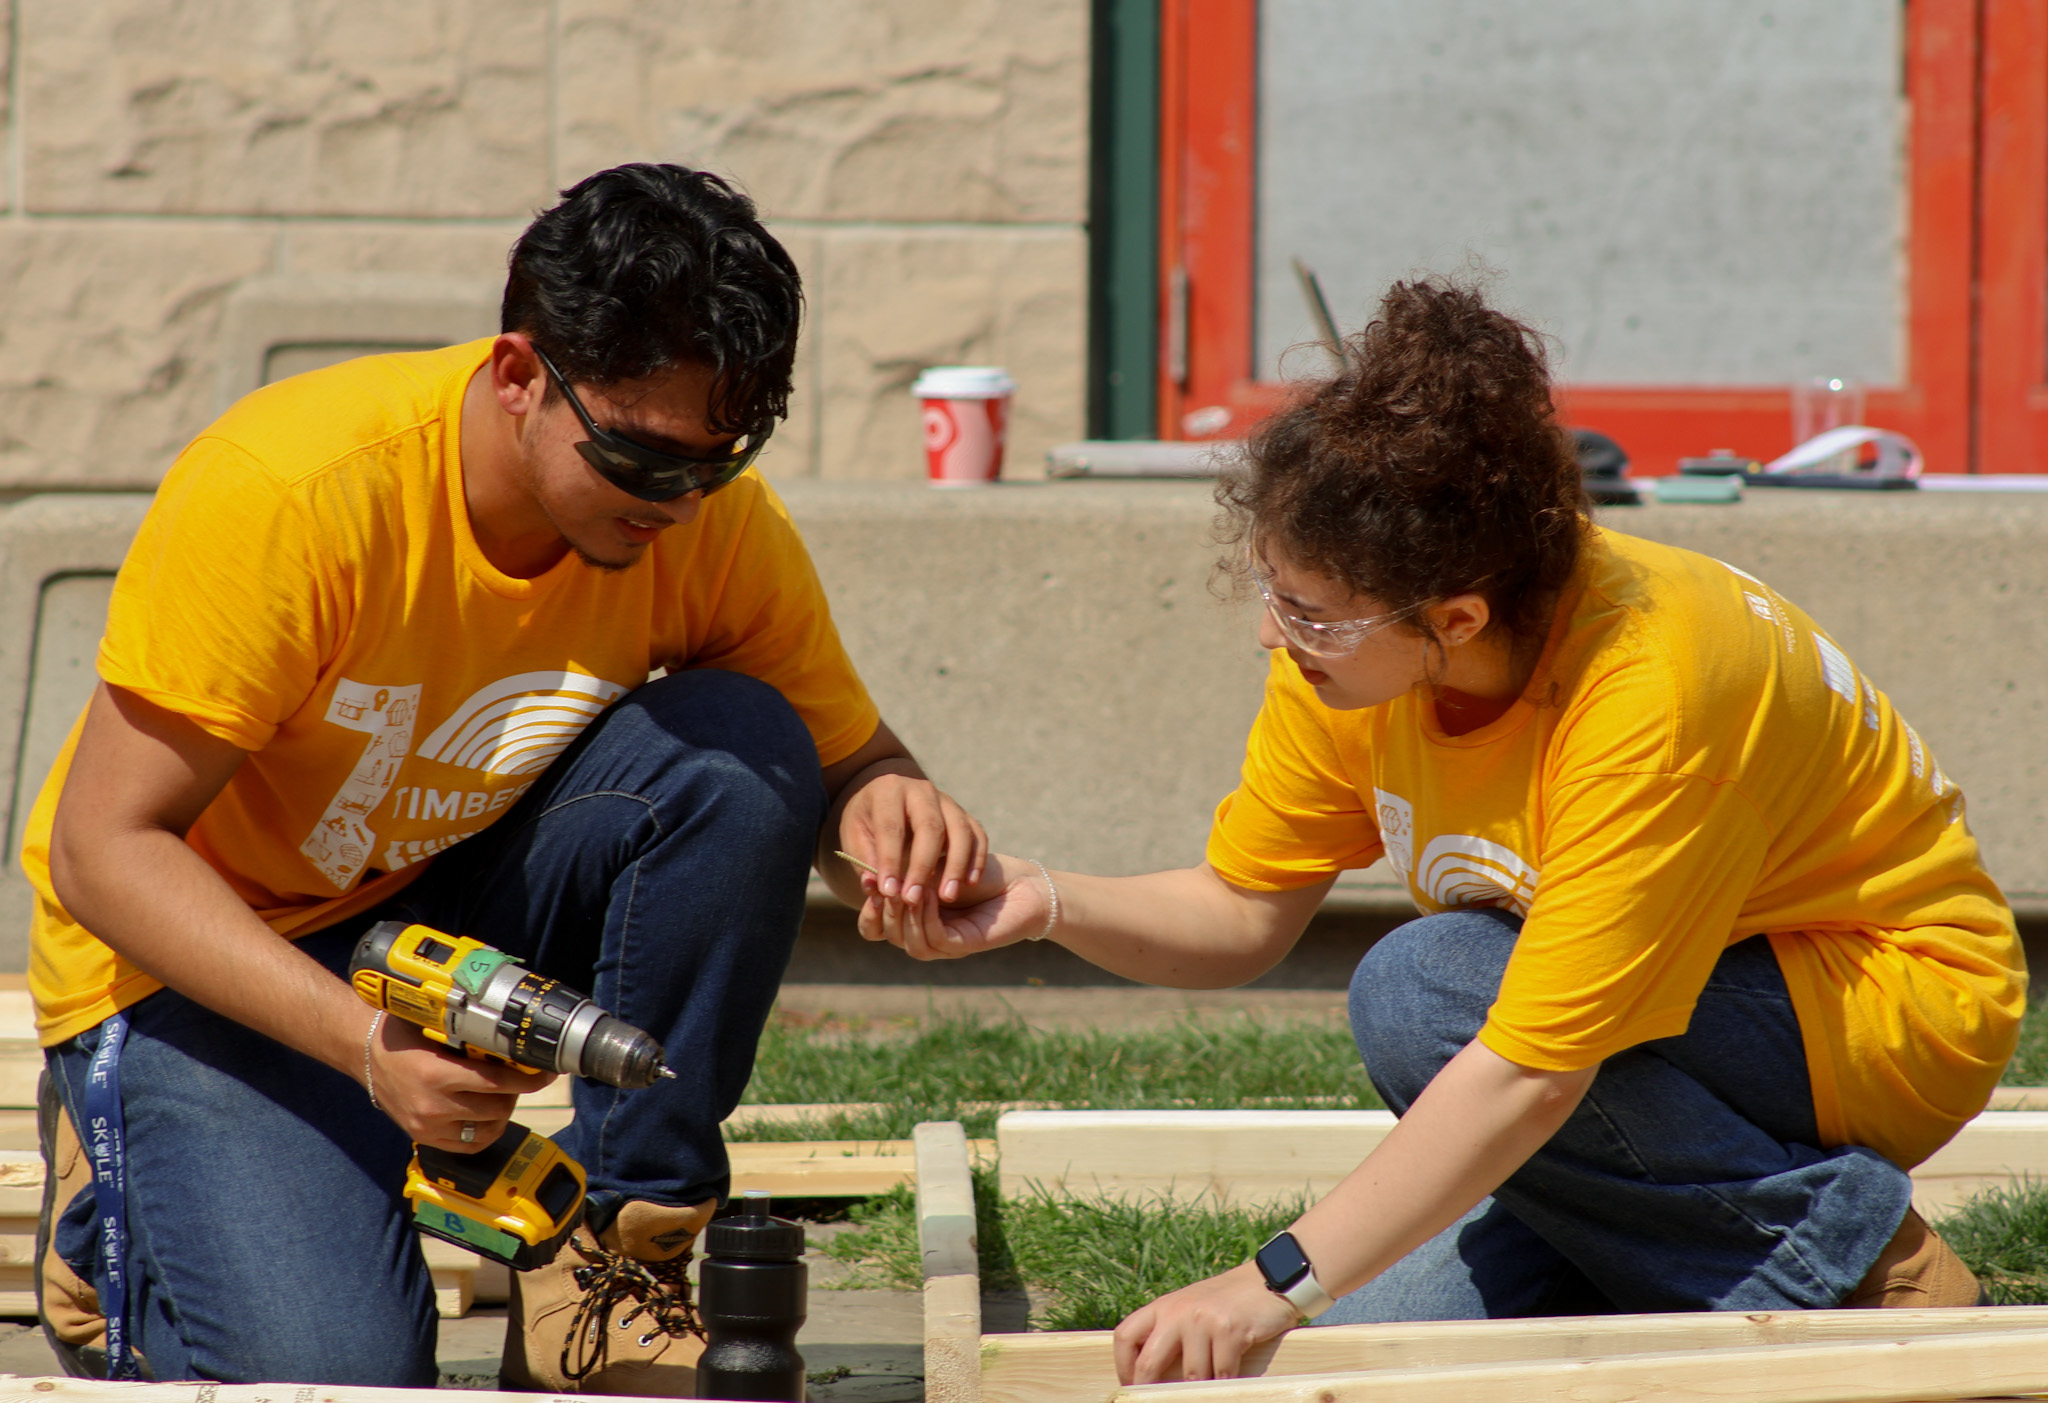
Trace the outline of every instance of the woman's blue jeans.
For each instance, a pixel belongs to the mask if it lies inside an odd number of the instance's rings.
[[[1643,1043],[1605,1060],[1584,1100],[1555,1136],[1489,1198],[1317,1321],[1326,1324],[1631,1312],[1835,1307],[1861,1281],[1904,1217],[1912,1191],[1906,1173],[1867,1147],[1820,1148],[1799,1025],[1770,943],[1753,937],[1729,947],[1715,967],[1684,1035]],[[1476,1036],[1496,995],[1522,922],[1508,912],[1472,908],[1425,917],[1390,932],[1358,965],[1349,995],[1353,1031],[1370,1076],[1389,1107],[1403,1113],[1444,1065]]]
[[[589,1173],[593,1223],[603,1227],[627,1198],[686,1205],[726,1193],[730,1180],[719,1125],[741,1096],[800,922],[806,879],[825,806],[818,756],[803,723],[774,689],[738,674],[701,670],[663,678],[629,694],[594,722],[500,821],[438,857],[425,875],[378,911],[298,942],[339,977],[368,923],[396,917],[479,938],[592,995],[602,1007],[661,1039],[678,1078],[635,1093],[578,1080],[573,1124],[560,1140]],[[433,1293],[400,1192],[411,1144],[354,1080],[167,990],[134,1004],[120,1069],[126,1124],[134,1338],[156,1377],[432,1387],[436,1380]],[[47,1061],[75,1122],[98,1029],[50,1050]],[[97,1281],[87,1193],[60,1224],[56,1247],[88,1279]]]

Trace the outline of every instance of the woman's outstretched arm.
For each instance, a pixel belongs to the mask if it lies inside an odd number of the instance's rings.
[[[1258,892],[1231,884],[1208,865],[1128,877],[1102,877],[1061,871],[1045,874],[1030,860],[992,853],[982,883],[963,895],[963,904],[945,910],[928,901],[916,908],[870,893],[858,922],[864,938],[889,941],[919,959],[959,958],[1051,932],[1048,937],[1105,970],[1142,983],[1181,988],[1222,988],[1242,984],[1263,974],[1292,948],[1330,886],[1329,880],[1283,892]],[[1057,890],[1056,915],[1050,892]]]

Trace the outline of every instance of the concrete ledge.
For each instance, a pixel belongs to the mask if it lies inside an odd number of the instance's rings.
[[[264,383],[352,356],[400,350],[432,349],[495,333],[502,287],[496,280],[387,273],[302,274],[245,278],[226,298],[223,310],[222,343],[214,407],[216,415]]]
[[[0,512],[0,792],[7,800],[4,849],[0,849],[0,969],[24,969],[33,891],[21,873],[19,851],[23,827],[44,775],[95,683],[94,663],[112,579],[151,499],[148,493],[45,495],[30,498]]]
[[[1004,848],[1084,870],[1125,874],[1198,861],[1214,804],[1232,788],[1265,673],[1249,607],[1212,594],[1211,502],[1206,484],[1080,481],[937,493],[921,485],[800,481],[777,484],[806,534],[849,648],[890,721]],[[1601,514],[1615,528],[1709,553],[1760,576],[1813,615],[1902,710],[1969,797],[1971,821],[1993,871],[2023,914],[2048,914],[2048,496],[1758,492],[1734,507],[1646,506]],[[0,735],[0,794],[10,796],[7,850],[0,857],[0,968],[20,968],[28,905],[13,849],[41,771],[88,691],[105,587],[149,499],[125,494],[34,497],[0,512]],[[1373,916],[1407,909],[1405,897],[1378,868],[1341,879],[1330,908]]]

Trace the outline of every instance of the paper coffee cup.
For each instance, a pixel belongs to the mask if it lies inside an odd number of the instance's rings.
[[[1004,368],[993,366],[944,366],[927,369],[912,386],[912,393],[922,400],[922,421],[930,484],[939,487],[985,486],[999,478],[1011,399],[1017,385]]]

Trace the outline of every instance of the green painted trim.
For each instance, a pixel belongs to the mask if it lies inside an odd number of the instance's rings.
[[[1093,0],[1090,223],[1089,436],[1113,440],[1156,437],[1156,375],[1158,342],[1158,204],[1160,0]]]

